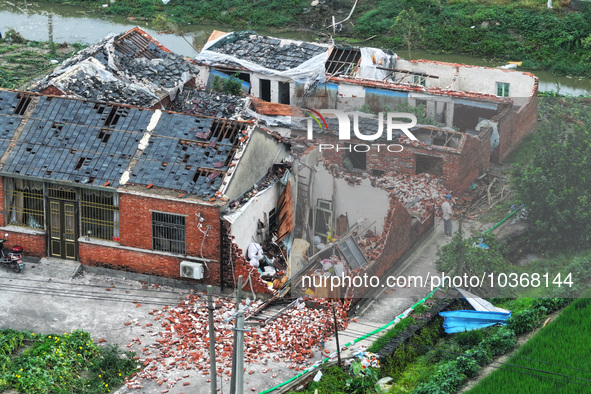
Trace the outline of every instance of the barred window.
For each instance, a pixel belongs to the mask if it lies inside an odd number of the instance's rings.
[[[164,251],[179,254],[186,254],[186,216],[159,212],[152,212],[152,226],[153,248],[155,250]]]
[[[5,178],[4,187],[4,193],[6,205],[6,224],[44,230],[44,198],[43,183],[39,182],[12,178]]]
[[[118,194],[113,192],[85,189],[81,189],[80,199],[80,206],[82,231],[82,235],[98,239],[119,241],[119,217]]]

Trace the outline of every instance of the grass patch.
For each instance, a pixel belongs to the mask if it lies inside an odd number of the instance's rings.
[[[410,316],[403,319],[386,333],[374,341],[368,349],[368,351],[372,353],[376,353],[380,351],[391,339],[395,337],[402,332],[409,326],[414,323],[414,319]]]
[[[507,216],[511,211],[511,201],[506,200],[496,205],[492,208],[485,210],[483,213],[479,214],[477,219],[482,223],[491,223],[489,222],[497,223]]]
[[[137,363],[133,359],[134,353],[124,353],[115,346],[98,347],[87,332],[75,331],[61,335],[39,335],[11,330],[1,330],[0,335],[0,390],[14,390],[24,393],[107,393],[118,388],[124,382],[125,378],[136,371]]]
[[[11,89],[20,89],[25,90],[34,79],[43,77],[56,66],[50,60],[56,60],[60,62],[69,57],[85,46],[80,44],[70,45],[57,45],[54,43],[45,42],[27,41],[23,39],[18,33],[13,31],[11,34],[7,34],[5,39],[0,40],[0,88]]]
[[[512,165],[514,164],[527,165],[531,160],[537,150],[537,136],[535,132],[525,138],[523,142],[515,149],[507,159],[507,163]]]
[[[516,372],[516,368],[504,368],[496,371],[483,380],[468,393],[515,392],[547,393],[554,392],[587,392],[582,386],[568,382],[578,381],[572,377],[589,379],[588,373],[575,369],[562,367],[565,366],[587,370],[591,370],[591,359],[588,355],[591,344],[591,336],[585,334],[585,328],[591,327],[591,300],[587,298],[581,298],[571,304],[551,323],[542,330],[532,339],[526,343],[508,363],[528,368],[540,369],[552,373],[567,375],[571,376],[567,382],[548,378],[549,374],[542,374],[546,377],[534,376]],[[531,360],[549,361],[553,364],[540,363]],[[587,291],[583,297],[591,297],[591,291]],[[529,360],[518,357],[527,357]]]

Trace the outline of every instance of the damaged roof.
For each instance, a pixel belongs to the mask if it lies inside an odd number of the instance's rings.
[[[234,119],[238,117],[244,117],[248,102],[247,98],[203,90],[187,89],[178,94],[170,109],[173,111],[198,115],[210,116],[220,118],[227,118]]]
[[[207,50],[223,54],[231,55],[241,59],[249,61],[273,70],[282,71],[295,68],[301,64],[317,55],[327,52],[328,47],[324,45],[319,45],[301,41],[275,38],[257,34],[253,31],[242,31],[240,32],[233,32],[219,38],[218,41],[207,47]],[[230,61],[230,66],[237,67],[242,67]],[[214,32],[211,37],[218,37],[219,33]]]
[[[418,139],[417,144],[427,149],[436,150],[459,151],[462,147],[462,141],[466,138],[464,133],[456,131],[448,127],[441,127],[430,125],[417,124],[408,130]],[[380,122],[377,116],[373,116],[363,113],[357,113],[357,129],[359,133],[365,136],[371,136],[376,134],[380,129]],[[327,128],[321,127],[315,122],[312,122],[312,129],[314,134],[325,134],[337,136],[339,131],[339,121],[337,117],[330,114],[326,110],[324,118]],[[293,112],[291,119],[291,129],[303,133],[308,131],[308,118],[299,113]],[[392,136],[399,143],[404,143],[411,142],[400,129],[396,128],[392,130]],[[372,141],[385,143],[390,142],[387,138],[386,128],[387,127],[385,119],[381,124],[382,132],[380,137]],[[348,117],[351,125],[356,124],[352,113]],[[356,138],[352,131],[352,138]]]
[[[33,86],[31,90],[37,92],[45,92],[48,88],[55,87],[62,93],[80,98],[113,102],[145,107],[153,106],[166,97],[174,98],[178,89],[199,73],[198,67],[186,60],[182,56],[172,53],[140,28],[136,27],[122,34],[108,36],[97,44],[83,50],[64,62],[40,82]]]
[[[60,97],[42,96],[29,93],[0,90],[0,171],[5,174],[25,176],[50,180],[67,181],[88,185],[117,187],[127,184],[159,187],[183,192],[204,199],[213,197],[222,188],[222,184],[231,167],[236,164],[235,154],[246,146],[251,124],[244,122],[135,108],[127,106]]]

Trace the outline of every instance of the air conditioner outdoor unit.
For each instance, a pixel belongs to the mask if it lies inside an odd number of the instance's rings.
[[[180,273],[181,277],[196,279],[203,279],[203,265],[200,263],[191,262],[187,261],[182,261],[180,264]]]

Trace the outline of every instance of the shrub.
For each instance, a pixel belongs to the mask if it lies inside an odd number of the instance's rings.
[[[342,369],[335,365],[323,370],[322,373],[323,373],[322,378],[319,382],[311,382],[308,386],[308,391],[312,393],[317,389],[319,394],[330,394],[343,393],[345,389],[345,382],[350,376],[342,370]]]
[[[484,337],[483,341],[481,342],[480,346],[488,350],[494,356],[502,355],[510,350],[515,346],[516,342],[515,334],[512,330],[505,327],[499,327],[493,328],[492,333],[489,333],[489,335]]]
[[[536,328],[538,322],[541,317],[539,309],[531,309],[512,314],[508,321],[509,328],[513,330],[517,335],[527,332],[531,331]]]
[[[458,371],[462,374],[468,377],[472,377],[476,375],[480,368],[479,364],[474,358],[465,356],[460,356],[456,359]]]
[[[238,77],[239,73],[235,73],[235,74],[228,78],[224,79],[223,84],[223,89],[224,93],[232,95],[237,96],[242,94],[242,82]]]
[[[483,330],[472,330],[470,331],[463,332],[455,334],[455,339],[458,344],[463,347],[473,347],[477,345],[482,341],[485,334]]]
[[[479,237],[464,239],[461,232],[456,232],[451,241],[437,252],[438,259],[436,263],[438,270],[449,274],[460,275],[458,274],[468,273],[479,276],[486,272],[502,272],[507,266],[504,256],[506,253],[506,245],[497,239],[493,234],[489,233],[483,235]],[[490,249],[483,249],[479,247],[473,247],[473,244],[480,244],[480,238],[483,238],[483,243],[487,245]]]
[[[477,348],[467,350],[465,354],[467,355],[465,356],[472,358],[481,366],[487,365],[492,359],[491,355],[488,350],[482,347],[475,347]]]

